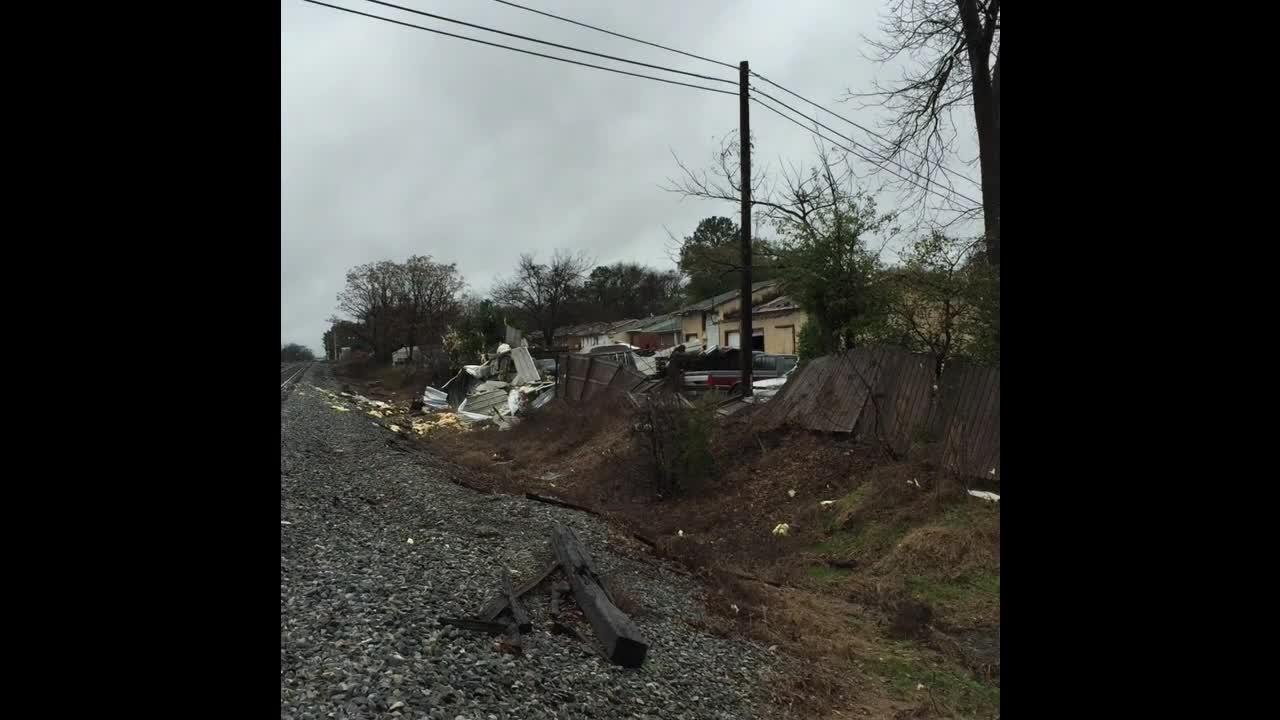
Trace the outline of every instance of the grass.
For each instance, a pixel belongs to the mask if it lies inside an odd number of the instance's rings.
[[[816,551],[842,557],[848,557],[882,552],[892,547],[905,533],[908,528],[895,524],[888,524],[871,521],[847,530],[836,530],[825,540],[814,547]]]
[[[806,575],[811,578],[828,582],[837,582],[846,578],[851,574],[850,570],[838,568],[834,568],[824,565],[811,565],[806,570]]]
[[[826,528],[827,532],[834,532],[839,530],[841,524],[848,514],[861,505],[869,495],[870,489],[870,483],[864,482],[851,492],[836,500],[834,504],[825,510]]]
[[[913,598],[934,606],[949,606],[965,603],[982,597],[991,598],[998,602],[1000,593],[1000,575],[992,573],[979,573],[973,576],[950,581],[942,581],[924,577],[912,577],[907,579],[907,584]]]
[[[886,680],[893,694],[902,699],[913,700],[927,707],[934,704],[945,714],[963,718],[993,718],[999,716],[1000,688],[980,681],[967,674],[936,666],[924,659],[913,644],[899,642],[871,664],[872,671]]]
[[[997,504],[981,501],[975,498],[965,498],[963,501],[949,505],[943,513],[941,521],[944,526],[959,528],[973,528],[998,517],[999,509]]]
[[[834,504],[824,510],[824,528],[829,537],[813,547],[814,551],[844,558],[885,550],[890,547],[904,534],[906,529],[894,525],[875,522],[858,523],[852,528],[843,528],[852,513],[865,503],[871,492],[871,483],[865,481],[851,492],[836,500]]]

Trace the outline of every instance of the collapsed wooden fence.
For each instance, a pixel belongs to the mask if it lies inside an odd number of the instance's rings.
[[[642,392],[661,381],[651,379],[634,369],[626,366],[612,356],[594,356],[587,354],[565,354],[558,360],[557,395],[573,403],[593,401],[614,393],[629,392]]]
[[[899,457],[916,457],[926,451],[936,452],[943,467],[971,476],[998,479],[1000,471],[1000,368],[961,361],[948,362],[939,381],[934,374],[934,357],[890,347],[861,348],[817,358],[799,367],[771,400],[746,414],[753,425],[764,430],[788,424],[816,431],[852,434],[858,440],[879,445]],[[593,402],[617,392],[643,393],[661,382],[626,366],[612,355],[566,354],[559,357],[557,395],[573,403]]]
[[[816,431],[849,433],[864,442],[877,443],[899,457],[914,456],[928,448],[937,450],[943,467],[972,476],[998,478],[1000,470],[1000,368],[953,360],[945,366],[940,381],[935,377],[933,356],[886,347],[856,349],[814,359],[797,370],[775,396],[755,413],[750,422],[762,428],[792,425]]]

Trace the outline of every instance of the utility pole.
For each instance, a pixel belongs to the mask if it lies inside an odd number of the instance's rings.
[[[741,210],[741,262],[740,341],[741,385],[743,397],[752,396],[752,302],[751,181],[751,148],[749,114],[749,70],[748,61],[740,61],[740,124]]]
[[[337,329],[336,321],[332,326],[331,334],[332,356],[332,362],[336,363],[338,359]]]

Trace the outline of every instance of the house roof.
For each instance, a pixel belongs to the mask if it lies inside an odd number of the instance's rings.
[[[675,314],[682,315],[709,310],[717,306],[730,301],[740,296],[742,290],[736,289],[712,297],[677,310]],[[777,285],[778,280],[767,280],[752,284],[752,293]]]
[[[784,295],[767,302],[753,307],[752,314],[756,314],[794,310],[800,307],[795,301],[788,296]]]
[[[784,295],[756,305],[752,309],[752,316],[770,313],[785,312],[797,309],[800,307],[795,301],[788,296]],[[739,317],[740,313],[735,310],[724,314],[724,320],[732,320]]]
[[[654,333],[677,332],[681,326],[680,318],[673,313],[669,313],[637,321],[633,326],[627,329],[632,332]]]
[[[608,324],[608,329],[604,332],[611,333],[621,331],[630,327],[642,321],[636,319],[625,319]]]
[[[574,336],[585,336],[605,334],[610,334],[617,331],[630,324],[639,322],[633,319],[606,321],[586,323],[560,328],[554,331],[553,337]]]

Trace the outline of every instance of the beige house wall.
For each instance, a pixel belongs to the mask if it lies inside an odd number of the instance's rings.
[[[764,333],[765,352],[772,354],[796,354],[796,345],[801,330],[808,317],[803,310],[797,309],[792,311],[753,317],[753,332],[762,328]],[[728,333],[740,331],[740,322],[736,320],[722,321],[720,328],[721,336],[716,342],[723,346],[728,346]]]
[[[698,312],[683,316],[681,319],[681,334],[680,341],[685,342],[690,335],[694,335],[699,339],[703,339],[702,313]]]
[[[682,324],[680,341],[684,342],[689,335],[693,335],[707,343],[703,326],[703,312],[695,312],[681,317]],[[740,305],[740,296],[736,296],[731,299],[713,307],[705,313],[710,314],[717,314],[721,317],[738,309]],[[719,337],[709,339],[710,344],[723,345],[726,337],[724,329],[732,325],[731,329],[737,329],[737,321],[726,321],[721,320]],[[766,287],[752,293],[752,304],[756,305],[763,301],[766,295],[777,296],[778,292],[776,287]]]

